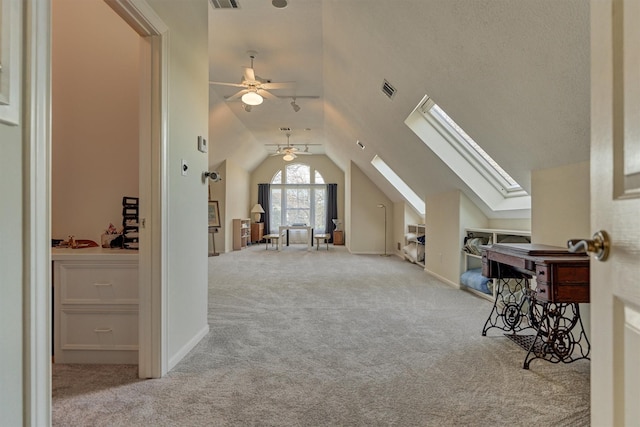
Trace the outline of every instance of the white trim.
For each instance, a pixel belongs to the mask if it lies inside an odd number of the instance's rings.
[[[24,151],[24,200],[23,205],[24,217],[24,279],[23,368],[24,388],[23,425],[44,426],[51,424],[51,291],[50,231],[49,226],[50,198],[50,171],[51,85],[50,77],[51,57],[50,49],[51,31],[50,21],[51,17],[50,3],[37,0],[28,0],[24,2],[25,24],[24,38],[25,60],[23,97],[25,110],[23,143]]]
[[[426,145],[430,149],[448,165],[451,170],[459,176],[462,181],[494,212],[506,211],[529,210],[531,206],[531,197],[527,195],[516,196],[525,192],[520,192],[508,197],[496,188],[490,180],[475,167],[471,167],[466,157],[461,154],[449,141],[446,137],[441,126],[433,125],[438,122],[432,117],[430,121],[427,115],[423,114],[420,108],[427,99],[423,99],[404,122]]]
[[[460,289],[461,287],[459,283],[457,283],[453,282],[446,278],[432,271],[425,268],[425,272],[431,276],[444,283],[456,289]]]
[[[169,362],[169,369],[171,369],[177,365],[190,351],[194,349],[197,344],[209,333],[209,325],[207,324],[174,355]]]
[[[151,89],[149,93],[140,95],[150,97],[151,101],[150,109],[142,111],[147,119],[146,123],[141,123],[141,137],[146,137],[148,141],[142,141],[140,149],[144,151],[150,149],[150,156],[141,157],[141,172],[147,175],[141,178],[140,197],[150,202],[140,216],[146,219],[146,227],[141,230],[142,238],[146,243],[147,253],[145,253],[145,245],[141,245],[140,268],[140,313],[139,334],[140,340],[139,363],[139,377],[144,378],[159,378],[168,372],[167,349],[167,263],[168,209],[167,156],[168,114],[168,102],[169,38],[168,27],[145,0],[105,0],[130,26],[148,42],[148,50],[145,57],[150,63],[150,71],[147,75]],[[146,164],[142,164],[145,159],[150,161]]]
[[[12,125],[19,125],[21,112],[21,94],[22,68],[21,63],[22,57],[21,53],[22,45],[22,2],[11,0],[0,0],[0,8],[2,9],[0,27],[0,122]]]

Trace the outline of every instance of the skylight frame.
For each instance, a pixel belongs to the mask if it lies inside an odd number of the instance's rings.
[[[525,190],[476,142],[439,106],[431,99],[431,98],[427,97],[418,109],[428,122],[436,128],[449,143],[454,148],[466,159],[468,163],[478,171],[490,184],[506,198],[528,196]]]
[[[385,161],[376,154],[370,162],[392,186],[397,189],[405,199],[420,215],[424,216],[426,211],[425,203],[393,170]]]

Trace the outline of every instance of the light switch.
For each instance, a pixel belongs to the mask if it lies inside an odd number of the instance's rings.
[[[204,137],[200,136],[198,136],[198,149],[200,152],[207,153],[208,150],[207,145],[207,141]]]

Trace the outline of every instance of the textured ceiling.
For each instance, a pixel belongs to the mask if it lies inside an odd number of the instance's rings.
[[[237,88],[211,85],[211,162],[215,165],[228,158],[251,171],[269,154],[264,144],[286,143],[286,136],[278,129],[283,126],[292,128],[291,143],[308,142],[322,144],[316,152],[325,153],[345,171],[352,160],[394,201],[402,199],[368,163],[377,153],[421,196],[457,189],[467,193],[489,216],[494,216],[448,168],[403,124],[405,119],[427,93],[526,189],[530,190],[530,171],[579,162],[589,159],[589,4],[581,0],[548,1],[458,0],[291,0],[285,9],[274,8],[269,0],[240,0],[240,10],[210,9],[210,80],[240,83],[243,66],[249,66],[248,50],[258,51],[254,66],[258,75],[276,82],[297,81],[295,88],[272,91],[279,96],[319,96],[315,99],[298,99],[301,110],[295,113],[289,104],[291,99],[266,102],[245,113],[240,102],[225,101]],[[393,100],[386,97],[380,89],[385,78],[398,90]],[[355,143],[358,139],[367,146],[363,151]]]

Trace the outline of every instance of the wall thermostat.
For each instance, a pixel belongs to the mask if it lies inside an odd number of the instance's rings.
[[[208,152],[207,141],[204,137],[200,136],[199,135],[197,139],[198,141],[198,150],[201,152],[206,153]]]

